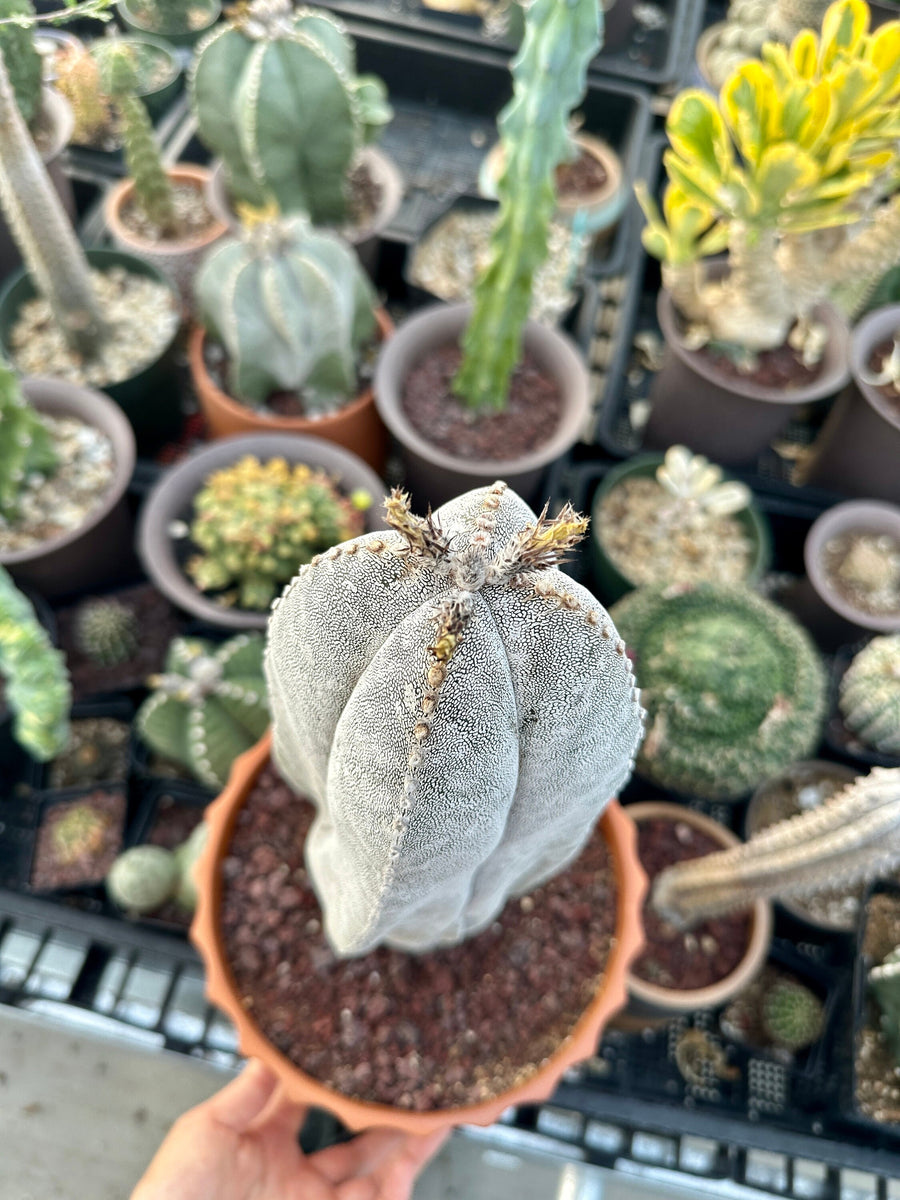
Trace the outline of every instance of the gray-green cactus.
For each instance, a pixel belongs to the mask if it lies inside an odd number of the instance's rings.
[[[86,657],[103,667],[111,667],[128,661],[134,657],[139,647],[139,629],[137,616],[133,610],[115,599],[93,599],[82,602],[75,615],[74,637],[77,648]]]
[[[360,350],[375,334],[375,295],[355,253],[336,236],[313,229],[305,217],[295,216],[253,225],[238,238],[223,239],[208,255],[194,282],[200,321],[225,347],[229,356],[228,381],[232,396],[260,407],[272,392],[282,390],[300,393],[306,412],[316,415],[336,410],[356,393]]]
[[[0,360],[0,486],[0,521],[13,522],[18,516],[22,489],[29,476],[35,473],[51,475],[58,467],[58,457],[48,429],[40,415],[29,405],[23,393],[15,372]]]
[[[885,755],[900,755],[900,634],[874,637],[854,658],[840,683],[839,707],[846,726],[871,748]]]
[[[35,46],[31,29],[14,23],[0,24],[0,54],[7,69],[19,109],[25,123],[30,126],[39,110],[41,98],[42,70],[41,57]],[[0,0],[0,21],[17,17],[33,18],[35,14],[31,0]]]
[[[825,673],[808,635],[788,614],[769,601],[742,589],[710,584],[691,586],[640,589],[618,602],[610,612],[633,655],[648,714],[648,731],[638,759],[638,772],[665,788],[708,799],[737,799],[792,762],[809,756],[818,742],[825,703]]]
[[[112,902],[131,914],[142,915],[153,913],[172,899],[184,912],[192,912],[196,905],[196,887],[193,880],[193,869],[205,842],[208,827],[201,822],[183,843],[171,851],[155,845],[141,845],[130,848],[117,857],[106,878],[107,891]]]
[[[824,1014],[822,1002],[811,989],[796,981],[781,978],[766,992],[762,1007],[762,1025],[769,1037],[777,1044],[793,1051],[803,1049],[817,1040],[822,1033]]]
[[[235,202],[261,208],[273,199],[283,213],[304,212],[317,224],[337,224],[345,217],[345,182],[358,150],[373,139],[391,116],[383,84],[373,77],[355,75],[354,48],[339,22],[323,12],[303,7],[292,9],[289,0],[251,0],[234,6],[228,21],[205,38],[199,48],[190,82],[200,137],[224,161],[230,195]]]
[[[895,1056],[900,1062],[900,946],[889,953],[880,965],[871,969],[868,978],[869,985],[880,1009],[880,1022],[882,1031],[893,1048]]]
[[[218,647],[198,638],[177,638],[170,644],[163,673],[148,680],[154,691],[137,712],[136,725],[140,737],[157,753],[190,769],[199,781],[211,787],[225,786],[233,760],[261,738],[269,723],[265,682],[262,675],[263,635],[254,633],[235,636]]]
[[[452,388],[465,403],[478,411],[504,408],[511,376],[521,354],[522,333],[529,314],[534,274],[546,257],[549,228],[555,205],[555,170],[573,152],[567,118],[585,92],[587,67],[602,45],[602,6],[594,0],[533,0],[526,10],[524,40],[512,65],[513,97],[498,119],[504,165],[497,186],[500,208],[492,237],[490,262],[475,287],[473,313],[462,341],[464,358]]]

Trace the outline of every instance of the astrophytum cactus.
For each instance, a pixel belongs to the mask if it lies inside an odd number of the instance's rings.
[[[424,519],[411,514],[405,494],[395,491],[385,505],[391,532],[364,535],[329,551],[302,569],[276,603],[269,623],[266,668],[273,720],[275,761],[284,777],[319,809],[307,842],[307,864],[324,913],[326,934],[339,955],[360,954],[381,943],[418,953],[460,940],[488,926],[509,898],[532,890],[564,868],[581,851],[605,806],[629,777],[640,735],[642,712],[629,658],[611,620],[593,596],[555,567],[588,524],[568,507],[554,520],[538,516],[501,482],[459,497]]]

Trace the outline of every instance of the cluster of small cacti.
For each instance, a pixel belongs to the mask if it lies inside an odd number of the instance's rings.
[[[40,108],[42,76],[42,60],[34,44],[32,30],[13,23],[0,24],[0,54],[8,72],[19,110],[26,124],[31,125]],[[5,21],[9,18],[35,16],[32,0],[0,0],[0,20]]]
[[[371,503],[371,497],[361,492],[346,498],[326,473],[303,464],[291,466],[282,457],[263,463],[249,455],[233,465],[210,474],[194,501],[194,517],[190,527],[191,540],[203,552],[189,559],[185,567],[192,581],[203,591],[223,593],[218,599],[253,611],[267,608],[281,587],[316,555],[363,532],[365,510]]]
[[[23,484],[33,474],[50,475],[58,467],[58,458],[49,431],[40,415],[29,405],[14,371],[0,360],[0,425],[2,432],[0,439],[0,521],[10,523],[16,521]]]
[[[154,693],[139,708],[135,723],[141,739],[160,755],[189,769],[200,782],[216,789],[225,785],[233,760],[261,738],[269,723],[265,681],[262,672],[263,641],[262,634],[239,634],[219,646],[197,638],[175,638],[168,649],[163,673],[147,680]]]
[[[250,0],[232,7],[227,21],[200,43],[190,82],[200,137],[224,161],[231,198],[236,202],[258,208],[274,199],[282,213],[304,212],[317,224],[339,224],[345,216],[347,175],[360,148],[372,140],[392,116],[381,80],[355,75],[354,48],[339,22],[325,13],[302,7],[293,10],[290,0]],[[303,102],[285,103],[287,95],[301,97]]]
[[[89,802],[71,805],[62,817],[53,825],[51,842],[54,859],[60,864],[68,865],[96,854],[102,847],[110,822],[109,816],[100,811]]]
[[[360,351],[375,336],[375,293],[354,252],[336,236],[313,230],[305,217],[259,222],[238,237],[223,240],[206,259],[195,281],[199,320],[227,349],[229,390],[234,397],[258,407],[275,391],[297,392],[306,413],[318,415],[338,409],[356,392]]]
[[[133,847],[123,852],[114,862],[106,878],[107,891],[111,901],[134,916],[153,913],[172,899],[184,912],[192,912],[196,904],[196,888],[193,878],[193,868],[204,846],[208,827],[201,822],[184,843],[172,850],[148,844]]]
[[[92,599],[82,603],[76,611],[74,633],[76,646],[83,655],[99,666],[112,667],[128,661],[134,657],[139,647],[139,630],[137,616],[131,608],[114,599]]]
[[[869,985],[880,1009],[880,1024],[882,1032],[892,1047],[896,1058],[900,1063],[900,946],[887,955],[881,964],[871,969],[868,978]]]
[[[762,1025],[768,1036],[778,1045],[793,1051],[801,1050],[816,1041],[823,1031],[824,1009],[821,1000],[811,989],[795,980],[780,979],[765,993],[761,1014]]]
[[[900,755],[900,633],[875,637],[856,655],[840,683],[839,706],[845,725],[869,747],[885,755]]]
[[[739,798],[792,762],[807,756],[818,742],[825,703],[825,676],[821,661],[806,632],[782,609],[749,591],[710,584],[642,589],[619,601],[610,612],[633,657],[648,714],[647,734],[638,758],[638,771],[659,785],[687,795],[719,800]]]

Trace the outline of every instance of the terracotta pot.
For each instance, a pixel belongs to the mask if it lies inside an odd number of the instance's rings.
[[[830,413],[816,442],[810,459],[800,471],[802,483],[834,490],[846,494],[900,503],[900,394],[893,406],[876,386],[863,381],[862,373],[871,374],[867,364],[872,351],[881,342],[900,334],[900,304],[892,304],[868,314],[853,331],[849,359],[853,382],[843,393]]]
[[[190,935],[205,963],[208,999],[230,1017],[238,1030],[241,1053],[263,1059],[277,1074],[292,1101],[328,1109],[352,1131],[373,1127],[386,1127],[417,1134],[459,1124],[490,1125],[508,1106],[548,1099],[562,1075],[571,1065],[593,1055],[605,1023],[624,1004],[626,972],[641,946],[640,911],[647,882],[636,858],[635,828],[616,801],[611,801],[600,822],[614,861],[617,892],[617,925],[612,951],[598,991],[568,1039],[530,1079],[490,1101],[470,1106],[421,1113],[351,1099],[327,1088],[297,1068],[267,1040],[241,1002],[225,954],[219,923],[221,900],[221,863],[228,847],[235,820],[255,780],[270,757],[271,733],[234,762],[227,787],[205,813],[210,836],[195,871],[199,902]]]
[[[141,511],[138,528],[137,550],[146,572],[157,588],[175,605],[209,624],[233,630],[265,629],[269,611],[255,612],[223,606],[197,588],[183,570],[169,527],[176,521],[191,522],[194,497],[212,472],[230,466],[244,456],[253,455],[262,461],[281,456],[290,464],[302,463],[325,470],[348,493],[361,488],[372,496],[374,502],[366,515],[366,531],[386,528],[380,502],[385,490],[382,481],[353,454],[323,439],[283,433],[266,433],[239,436],[220,440],[197,451],[164,473],[150,493]]]
[[[112,441],[115,463],[114,475],[106,494],[80,527],[47,540],[32,549],[0,554],[0,563],[7,568],[18,583],[30,585],[45,597],[54,598],[74,591],[87,592],[115,581],[132,560],[132,528],[125,497],[134,467],[136,452],[134,434],[122,410],[103,393],[60,380],[43,377],[31,377],[24,380],[23,389],[28,399],[39,412],[54,416],[74,416],[104,433]]]
[[[359,161],[367,165],[372,179],[381,186],[381,201],[372,221],[363,227],[349,226],[337,230],[355,249],[365,270],[374,278],[381,237],[395,217],[403,198],[404,181],[394,162],[381,150],[374,146],[366,146],[359,152]],[[211,212],[236,232],[240,230],[240,222],[232,206],[227,189],[225,166],[220,158],[211,163],[212,171],[207,192],[207,201]]]
[[[171,44],[178,47],[192,47],[215,25],[221,14],[221,5],[218,0],[205,0],[204,6],[208,12],[208,20],[206,24],[196,29],[180,30],[152,28],[141,21],[128,0],[119,0],[116,11],[125,28],[137,33],[147,33],[165,38]]]
[[[751,934],[743,959],[731,973],[717,983],[704,988],[677,990],[648,983],[632,974],[628,976],[629,1001],[626,1015],[634,1018],[667,1019],[721,1006],[742,990],[754,979],[765,963],[772,937],[773,915],[771,902],[760,900],[754,904]],[[670,803],[652,801],[629,805],[625,811],[638,825],[642,822],[660,818],[685,823],[715,839],[725,848],[740,844],[740,839],[723,825],[691,809]]]
[[[589,412],[591,381],[577,348],[561,332],[529,320],[525,326],[524,345],[543,369],[559,383],[564,401],[561,421],[554,435],[536,450],[517,459],[471,460],[458,457],[433,445],[412,426],[402,407],[403,386],[411,369],[433,349],[458,341],[471,315],[471,304],[460,304],[427,306],[403,323],[381,352],[375,376],[375,403],[383,421],[401,446],[405,470],[405,485],[412,493],[419,512],[429,503],[435,508],[465,491],[502,479],[527,502],[542,501],[541,491],[547,466],[567,452],[580,435]]]
[[[227,232],[227,225],[217,220],[201,235],[177,240],[154,242],[136,235],[123,223],[121,215],[123,207],[132,199],[135,183],[129,178],[114,184],[107,193],[104,205],[105,220],[114,244],[118,248],[140,256],[165,273],[177,286],[185,308],[189,310],[193,302],[193,278],[209,248]],[[207,168],[191,164],[179,164],[168,169],[166,173],[172,184],[193,184],[199,193],[204,194],[210,173]]]
[[[368,386],[353,400],[334,413],[318,418],[280,416],[255,409],[232,398],[214,382],[207,369],[204,357],[206,333],[202,327],[194,326],[190,333],[188,351],[193,383],[210,437],[216,439],[240,433],[269,433],[279,431],[320,437],[343,447],[361,458],[378,473],[383,472],[387,448],[387,434],[376,409],[372,387]],[[386,311],[378,308],[375,312],[380,339],[385,342],[393,332],[393,325]]]
[[[782,430],[801,406],[837,393],[848,382],[849,333],[844,319],[829,305],[820,305],[814,312],[816,319],[824,323],[828,331],[822,370],[815,382],[786,392],[725,376],[704,352],[688,350],[683,345],[671,297],[666,290],[659,291],[657,313],[666,344],[663,367],[655,377],[650,392],[652,407],[643,443],[649,448],[664,450],[678,442],[722,465],[754,464],[759,455]],[[714,264],[709,273],[712,278],[723,275],[726,264]]]

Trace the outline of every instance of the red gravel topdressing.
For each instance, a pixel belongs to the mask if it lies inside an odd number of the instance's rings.
[[[605,167],[594,155],[582,150],[577,159],[570,163],[563,163],[556,169],[555,178],[557,194],[567,198],[586,196],[601,189],[606,183],[608,176]]]
[[[221,923],[226,953],[244,1004],[264,1034],[298,1067],[334,1090],[362,1100],[422,1111],[482,1102],[525,1080],[568,1036],[596,992],[610,952],[616,917],[615,882],[605,841],[599,830],[573,866],[529,896],[509,903],[495,924],[460,945],[417,957],[383,947],[357,959],[337,960],[323,936],[319,906],[304,869],[303,848],[315,812],[266,766],[237,818],[229,855],[224,860]]]
[[[818,379],[824,368],[824,359],[809,367],[804,365],[798,353],[786,343],[776,349],[761,351],[756,354],[757,365],[749,372],[741,370],[732,358],[710,346],[704,347],[698,352],[708,360],[725,379],[781,390],[787,392],[808,386]]]

